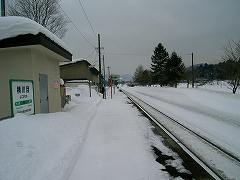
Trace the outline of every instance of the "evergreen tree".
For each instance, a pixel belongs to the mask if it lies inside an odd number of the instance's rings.
[[[180,81],[184,76],[185,71],[185,67],[180,56],[178,56],[176,52],[173,52],[168,60],[166,64],[166,68],[167,84],[168,85],[172,86],[177,87],[177,83],[181,82]]]
[[[134,82],[139,85],[151,85],[151,71],[149,70],[145,70],[142,65],[139,65],[136,69],[134,75]]]
[[[142,76],[141,81],[142,85],[146,85],[145,86],[147,85],[150,86],[152,84],[151,71],[149,70],[144,70]]]
[[[141,84],[141,81],[144,70],[142,65],[139,65],[136,69],[134,75],[134,82],[138,84]]]
[[[165,70],[165,66],[167,61],[169,57],[169,55],[165,48],[164,47],[160,42],[156,48],[155,48],[153,56],[151,57],[152,61],[151,67],[152,73],[152,80],[154,84],[159,83],[161,86],[166,85],[166,79],[167,81]]]

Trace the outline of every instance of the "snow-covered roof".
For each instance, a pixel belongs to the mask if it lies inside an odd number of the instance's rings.
[[[66,83],[86,83],[87,82],[88,84],[89,80],[69,80],[71,81],[66,81]]]
[[[62,66],[63,66],[71,64],[79,63],[83,63],[84,62],[90,65],[92,65],[85,59],[78,59],[74,60],[70,62],[64,62],[59,65]]]
[[[60,85],[64,86],[62,85],[64,85],[64,80],[60,78]]]
[[[41,25],[30,19],[24,17],[14,16],[8,16],[6,17],[0,17],[0,40],[8,39],[9,38],[13,38],[20,35],[24,35],[29,34],[36,35],[40,33],[44,34],[47,37],[67,51],[70,52],[71,52],[67,45],[60,39],[55,35]]]

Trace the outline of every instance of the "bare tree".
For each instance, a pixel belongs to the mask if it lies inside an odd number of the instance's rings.
[[[229,64],[233,64],[231,66],[231,70],[229,73],[229,80],[230,87],[233,93],[234,94],[235,94],[240,85],[240,41],[237,42],[232,40],[233,41],[229,41],[227,45],[224,48],[225,55],[223,57],[224,60],[232,63]]]
[[[16,16],[22,16],[31,19],[45,27],[60,38],[63,38],[67,30],[67,26],[68,22],[63,14],[60,9],[59,0],[14,0],[9,6],[9,15]]]

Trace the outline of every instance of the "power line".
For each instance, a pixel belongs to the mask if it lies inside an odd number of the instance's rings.
[[[60,4],[58,4],[59,8],[63,11],[67,18],[72,24],[74,26],[75,30],[77,30],[85,41],[89,43],[93,48],[95,48],[94,44],[89,41],[85,36],[79,29],[77,26],[71,19],[63,9]]]
[[[98,54],[95,50],[93,51],[94,53],[85,58],[91,63],[91,65],[95,67],[97,63],[97,58]],[[90,58],[91,55],[91,60]],[[92,57],[92,55],[93,55],[93,56]]]
[[[121,53],[115,52],[105,52],[106,55],[110,55],[125,56],[146,56],[144,57],[149,56],[151,55],[143,54],[134,53],[126,52],[119,52]]]
[[[207,62],[208,62],[207,58],[204,57],[199,54],[196,54],[195,52],[195,56],[198,56],[203,60]]]
[[[89,24],[94,35],[95,37],[97,33],[95,31],[92,25],[92,24],[89,19],[87,14],[81,1],[82,0],[78,0],[79,3],[82,9],[84,15]]]
[[[88,58],[96,53],[94,48],[92,52],[91,50],[91,54],[90,54],[84,59],[88,59]]]
[[[95,56],[93,62],[94,65],[96,65],[97,61],[97,52],[95,52]]]

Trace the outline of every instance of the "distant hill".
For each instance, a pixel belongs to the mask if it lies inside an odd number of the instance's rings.
[[[127,82],[132,81],[132,77],[133,79],[132,75],[126,74],[124,75],[122,75],[120,76],[123,81]]]
[[[197,64],[193,65],[194,69],[198,68],[200,65],[204,65],[204,63],[200,64]],[[186,67],[187,72],[188,71],[191,71],[192,70],[192,66],[188,66],[190,67]]]

